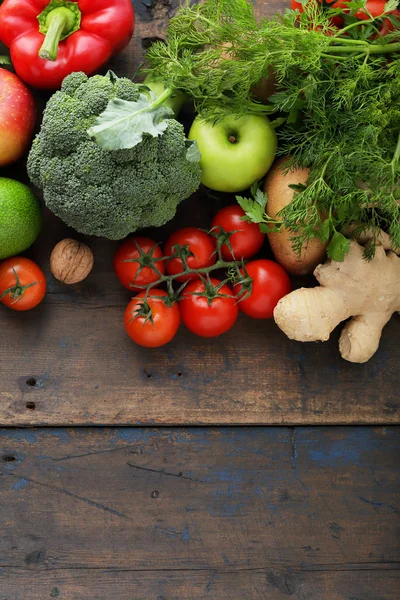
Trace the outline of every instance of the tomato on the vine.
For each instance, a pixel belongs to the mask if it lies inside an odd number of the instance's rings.
[[[233,254],[226,243],[221,246],[221,254],[223,259],[227,261],[246,259],[253,257],[262,247],[265,237],[256,223],[250,223],[241,219],[246,215],[242,208],[238,204],[228,206],[223,208],[217,213],[212,222],[212,227],[216,234],[222,229],[226,232],[237,231],[228,237],[233,253]]]
[[[160,247],[152,240],[148,238],[139,236],[125,240],[117,250],[115,254],[113,263],[116,274],[123,286],[130,290],[137,291],[150,284],[158,280],[160,275],[164,275],[165,271],[165,262]]]
[[[215,264],[216,260],[214,240],[206,233],[200,229],[193,227],[188,227],[176,231],[172,234],[165,245],[164,252],[165,257],[174,256],[174,246],[187,246],[190,254],[186,259],[187,264],[190,269],[200,269],[208,267]],[[175,275],[183,272],[184,268],[181,258],[176,257],[169,260],[167,258],[166,270],[169,275]],[[188,273],[175,278],[181,282],[198,279],[199,275],[192,273]]]
[[[154,288],[150,292],[146,300],[146,291],[141,292],[131,300],[126,309],[124,319],[124,325],[127,333],[132,340],[143,347],[154,348],[162,346],[171,341],[178,331],[180,323],[180,312],[176,302],[171,305],[167,305],[163,300],[169,296],[164,290]]]
[[[240,283],[234,285],[234,292],[238,297],[240,310],[250,317],[257,319],[267,319],[272,318],[274,309],[279,300],[291,291],[290,279],[285,270],[277,263],[273,261],[265,259],[260,259],[248,263],[245,268],[248,275],[252,280],[251,294],[246,299],[240,300],[246,295],[246,291]],[[245,275],[244,269],[241,269],[242,274]]]
[[[0,265],[0,300],[4,305],[17,311],[24,311],[32,309],[42,301],[46,292],[46,279],[42,270],[30,259],[23,257],[14,257],[5,260]]]
[[[184,291],[180,305],[180,311],[182,320],[188,329],[199,336],[208,338],[219,336],[232,328],[236,321],[238,316],[238,307],[236,299],[228,285],[214,278],[210,278],[210,280],[206,282],[201,279],[195,280],[188,284]]]
[[[386,0],[367,0],[365,6],[365,10],[361,9],[355,13],[355,18],[362,20],[366,20],[370,18],[370,14],[374,19],[384,15]],[[319,2],[323,4],[324,7],[331,8],[339,8],[343,9],[343,13],[349,13],[348,5],[348,1],[342,0],[319,0]],[[294,10],[298,9],[301,13],[304,11],[303,5],[295,0],[292,0],[292,9]],[[339,27],[343,25],[344,21],[340,16],[336,16],[331,19],[333,24]],[[390,13],[395,14],[398,10],[395,10]],[[386,34],[381,31],[381,35]],[[387,23],[391,23],[389,19]]]

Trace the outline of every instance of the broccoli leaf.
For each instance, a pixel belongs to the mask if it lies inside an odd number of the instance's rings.
[[[201,158],[201,154],[196,140],[186,140],[185,142],[187,149],[186,158],[189,162],[193,162],[197,163],[200,162]]]
[[[158,97],[151,92],[149,95],[141,94],[136,102],[128,101],[116,98],[109,101],[107,108],[97,119],[94,125],[88,131],[88,136],[105,150],[117,150],[133,148],[142,141],[144,132],[156,137],[163,134],[168,125],[166,118],[173,116],[173,111],[166,106],[158,103]]]

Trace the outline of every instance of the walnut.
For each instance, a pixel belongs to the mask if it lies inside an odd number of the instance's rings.
[[[54,248],[51,254],[50,261],[50,268],[54,277],[65,284],[72,284],[77,283],[85,279],[89,274],[92,269],[94,260],[92,251],[88,246],[78,241],[68,238],[59,242]]]

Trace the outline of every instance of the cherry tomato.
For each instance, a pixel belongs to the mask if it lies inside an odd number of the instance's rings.
[[[195,295],[206,291],[206,287],[203,280],[198,279],[189,283],[185,289],[180,305],[180,309],[182,320],[188,329],[199,336],[208,338],[219,336],[232,328],[236,321],[238,316],[238,306],[236,300],[227,284],[220,286],[218,292],[214,291],[215,294],[222,294],[223,296],[216,296],[209,301],[205,296]],[[215,278],[210,278],[211,288],[215,290],[215,286],[219,286],[221,282]]]
[[[379,32],[381,36],[384,36],[393,31],[394,31],[394,26],[390,19],[386,18],[383,22]],[[394,10],[391,14],[397,18],[398,19],[400,19],[400,10]]]
[[[46,292],[46,279],[43,272],[32,260],[22,257],[12,257],[0,263],[0,297],[3,304],[17,311],[24,311],[32,309],[42,301]]]
[[[336,16],[331,19],[331,23],[334,27],[340,28],[344,25],[344,20],[341,16]],[[326,2],[334,8],[339,8],[337,7],[345,8],[347,4],[343,1],[334,2],[334,0],[326,0]],[[298,9],[301,14],[304,10],[302,4],[293,0],[292,1],[292,9],[294,10]],[[321,29],[321,27],[314,28],[317,30]]]
[[[164,250],[164,254],[166,257],[174,255],[174,245],[187,246],[194,256],[187,257],[187,265],[192,269],[200,269],[213,265],[216,261],[214,240],[205,232],[195,227],[189,227],[178,230],[171,235],[166,244]],[[181,258],[174,258],[167,261],[166,270],[169,275],[175,275],[181,273],[184,269]],[[198,275],[194,274],[186,274],[175,278],[181,282],[198,279]]]
[[[221,250],[222,258],[227,261],[244,259],[248,259],[254,256],[261,248],[263,244],[265,236],[261,231],[257,224],[243,221],[242,218],[245,214],[242,208],[238,204],[224,207],[217,213],[212,222],[212,226],[217,233],[221,228],[227,232],[238,231],[230,236],[230,242],[233,252],[233,256],[227,244],[221,245]]]
[[[141,287],[153,283],[158,280],[160,275],[156,272],[152,266],[153,263],[162,275],[165,273],[165,261],[161,260],[163,255],[159,246],[151,239],[144,237],[136,236],[125,240],[117,250],[114,257],[114,269],[118,278],[123,286],[130,290],[140,291]]]
[[[334,8],[340,7],[344,9],[347,5],[347,4],[346,0],[341,0],[337,1],[333,0],[326,0],[326,3],[330,5]],[[297,9],[302,13],[304,10],[303,5],[295,0],[292,0],[291,5],[292,10],[296,10]]]
[[[382,0],[367,0],[365,7],[368,12],[371,13],[372,17],[376,18],[380,16],[386,11],[384,9],[386,1]],[[363,20],[371,18],[365,11],[361,10],[357,12],[356,11],[355,16],[359,19]]]
[[[176,334],[180,324],[180,311],[176,302],[171,306],[167,306],[162,298],[156,298],[152,296],[168,297],[164,290],[153,288],[147,300],[147,307],[144,300],[146,294],[145,290],[141,292],[131,300],[126,309],[124,319],[124,325],[127,333],[134,342],[144,347],[153,348],[159,347],[164,345],[171,341]],[[145,314],[138,315],[136,311],[143,311],[143,307],[151,310],[151,318],[147,319]]]
[[[384,14],[384,9],[386,2],[385,0],[367,0],[365,7],[367,11],[362,10],[362,9],[355,13],[356,17],[361,20],[365,20],[370,18],[366,11],[371,14],[375,18],[379,17]],[[337,1],[331,0],[326,0],[326,4],[332,5],[332,8],[342,8],[344,13],[349,12],[348,7],[348,2],[341,0]],[[292,10],[298,9],[301,13],[304,10],[302,4],[293,0],[292,1]],[[332,18],[332,22],[339,27],[343,25],[344,21],[339,16]],[[397,11],[393,11],[394,14]]]
[[[246,271],[253,281],[251,295],[238,303],[240,310],[250,317],[257,319],[267,319],[272,318],[274,309],[279,300],[291,291],[291,287],[289,277],[285,270],[277,263],[273,261],[265,259],[261,259],[250,262],[246,265]],[[234,292],[237,296],[242,289],[242,284],[237,284],[234,288]],[[238,296],[239,301],[241,296]]]

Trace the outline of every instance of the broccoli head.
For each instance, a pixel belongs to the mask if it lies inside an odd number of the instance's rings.
[[[32,183],[43,190],[44,200],[49,209],[67,224],[81,233],[115,239],[121,239],[140,228],[163,225],[174,217],[178,204],[192,194],[199,187],[201,174],[199,162],[188,155],[188,145],[182,125],[174,119],[167,119],[167,128],[158,138],[144,132],[142,141],[132,148],[119,150],[105,150],[89,138],[88,131],[113,98],[134,102],[139,98],[139,86],[126,78],[117,78],[114,74],[89,77],[82,73],[74,73],[65,78],[61,90],[55,93],[47,103],[40,132],[33,142],[28,159],[28,173]]]

